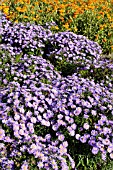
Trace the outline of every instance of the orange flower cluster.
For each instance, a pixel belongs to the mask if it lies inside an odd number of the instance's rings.
[[[23,4],[23,6],[20,6],[20,5],[16,7],[16,11],[12,11],[15,12],[27,12],[26,5],[30,5],[29,6],[30,9],[32,5],[33,6],[32,10],[35,9],[36,9],[36,12],[44,13],[48,11],[49,12],[51,11],[51,16],[54,12],[58,11],[57,12],[61,18],[66,16],[65,15],[68,13],[72,14],[73,19],[77,19],[76,18],[79,14],[83,14],[85,10],[91,10],[95,13],[97,13],[98,17],[97,15],[98,19],[99,19],[105,15],[106,14],[110,22],[113,21],[113,9],[110,7],[113,7],[113,0],[111,0],[111,2],[108,0],[72,0],[68,1],[70,0],[42,0],[38,1],[22,0],[13,0],[15,5],[19,4]],[[9,6],[5,4],[10,4],[11,4],[9,0],[5,0],[5,3],[4,2],[1,6],[0,4],[0,9],[2,9],[5,14],[8,15],[9,10]],[[43,9],[38,9],[34,7],[39,6],[40,6],[43,2]],[[47,10],[46,6],[47,7],[50,8]],[[10,17],[11,19],[11,14]]]
[[[21,19],[20,21],[30,20],[39,22],[43,21],[48,22],[52,20],[57,20],[60,25],[60,29],[62,27],[62,29],[67,30],[71,30],[77,33],[77,28],[76,23],[77,17],[81,15],[82,17],[86,11],[90,11],[94,14],[97,19],[97,22],[100,22],[99,28],[100,32],[105,30],[105,29],[109,27],[110,32],[108,32],[109,36],[113,34],[113,0],[64,0],[39,0],[41,1],[33,0],[16,0],[8,1],[10,0],[5,0],[5,4],[4,2],[1,6],[0,4],[0,10],[2,10],[10,20],[18,22],[19,21],[21,15]],[[95,33],[96,40],[98,41],[101,33]],[[12,4],[16,7],[14,8],[13,6],[12,8]],[[102,40],[103,43],[106,40]],[[59,29],[55,29],[58,30],[60,30]]]

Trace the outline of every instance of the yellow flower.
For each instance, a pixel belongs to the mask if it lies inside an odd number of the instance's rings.
[[[65,9],[60,9],[59,12],[61,13],[65,13]]]
[[[102,16],[97,16],[98,21],[101,17]]]
[[[64,18],[62,16],[60,17],[58,18],[63,22],[64,22]]]
[[[6,6],[6,4],[4,3],[2,3],[2,6]]]
[[[39,15],[37,13],[36,18],[39,18]]]
[[[36,13],[33,11],[30,12],[34,15]]]
[[[64,23],[66,24],[62,26],[67,29],[69,28],[69,24],[68,23]]]
[[[97,41],[99,37],[99,36],[97,33],[96,38]]]
[[[0,6],[0,10],[4,9],[2,8],[4,7]]]
[[[22,0],[17,0],[16,4],[17,3],[25,4],[24,3],[24,1]]]
[[[3,10],[3,11],[7,16],[9,13],[9,7],[5,7]]]
[[[111,25],[111,28],[113,28],[113,22]]]
[[[57,31],[59,28],[58,26],[54,26],[54,27]]]
[[[58,26],[52,26],[51,29],[54,30],[58,30],[59,29]]]
[[[18,20],[15,20],[15,23],[18,23]]]
[[[36,18],[32,18],[32,20],[36,21],[37,19]]]
[[[74,29],[75,33],[77,31],[77,27],[75,25]]]

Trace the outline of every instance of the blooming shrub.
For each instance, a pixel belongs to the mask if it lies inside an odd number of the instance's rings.
[[[79,140],[83,143],[87,143],[92,146],[97,148],[98,150],[99,151],[105,154],[109,145],[113,146],[112,140],[113,114],[113,92],[110,92],[109,88],[107,87],[103,87],[99,84],[95,84],[93,80],[92,81],[87,79],[81,78],[80,78],[75,74],[71,75],[73,76],[69,76],[59,83],[55,82],[61,94],[60,100],[56,106],[54,110],[54,113],[56,113],[57,117],[54,122],[55,130],[59,130],[60,126],[64,126],[63,131],[63,132],[68,131],[69,134]],[[100,146],[104,147],[101,150]],[[59,119],[60,116],[60,121]],[[97,145],[100,144],[99,146]]]
[[[82,36],[77,35],[71,32],[65,32],[54,34],[41,26],[17,24],[13,25],[3,17],[3,26],[0,33],[1,34],[0,51],[1,55],[0,62],[0,71],[1,75],[0,80],[0,151],[0,169],[41,169],[68,170],[76,169],[76,158],[75,154],[81,154],[85,151],[86,154],[101,156],[104,161],[108,158],[112,160],[113,158],[113,93],[112,80],[108,76],[106,81],[95,82],[94,76],[87,78],[87,76],[84,78],[81,71],[90,70],[93,64],[94,69],[102,67],[105,68],[110,66],[110,73],[112,78],[113,65],[107,60],[101,60],[101,48],[98,44],[93,42]],[[71,75],[67,73],[65,77],[57,66],[59,63],[63,66],[66,62],[69,64],[77,64],[78,72],[74,71]],[[80,69],[78,64],[83,65]],[[25,38],[28,38],[27,44]]]
[[[54,70],[54,66],[49,63],[51,62],[48,62],[40,56],[34,56],[32,55],[30,56],[26,54],[27,55],[20,54],[22,55],[17,55],[14,57],[8,53],[5,55],[4,55],[5,53],[4,52],[0,59],[1,63],[1,73],[2,71],[1,83],[2,87],[4,85],[8,85],[8,83],[14,81],[20,83],[21,86],[24,85],[26,86],[27,84],[29,86],[33,79],[36,82],[41,82],[39,81],[49,84],[51,84],[52,79],[58,78],[58,80],[61,76],[59,73]],[[38,84],[37,85],[38,87]]]
[[[100,57],[101,52],[102,54],[102,50],[101,48],[98,44],[98,43],[88,40],[85,36],[79,35],[77,35],[72,32],[60,32],[53,35],[50,35],[47,40],[47,44],[45,50],[45,58],[51,60],[52,64],[57,65],[57,64],[60,59],[61,62],[64,58],[64,62],[70,62],[75,64],[79,64],[80,63],[83,67],[87,66],[88,68],[89,64],[95,64],[98,60]]]
[[[105,85],[107,80],[106,76],[110,77],[113,80],[111,76],[113,76],[113,65],[112,61],[105,59],[105,60],[101,58],[102,51],[101,47],[97,43],[87,39],[86,37],[81,35],[77,35],[72,32],[59,32],[48,36],[46,43],[45,50],[43,56],[46,59],[50,60],[50,61],[55,67],[56,71],[61,71],[61,75],[65,77],[74,73],[78,73],[81,77],[94,79],[95,83],[100,82],[103,80]]]
[[[46,29],[45,30],[42,26],[32,25],[29,23],[26,24],[26,25],[22,23],[16,24],[11,25],[10,21],[6,24],[4,26],[5,21],[6,21],[3,15],[2,20],[3,30],[1,34],[2,38],[2,48],[8,49],[8,50],[12,55],[19,54],[22,52],[25,54],[32,52],[38,55],[41,54],[43,54],[42,48],[45,47],[43,41],[47,39],[48,35],[50,35],[52,34],[50,30]],[[8,44],[5,46],[4,48],[4,44]]]

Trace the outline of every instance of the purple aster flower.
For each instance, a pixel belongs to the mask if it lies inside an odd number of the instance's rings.
[[[86,136],[81,136],[79,140],[83,143],[86,143],[87,139]]]
[[[27,161],[24,161],[21,167],[21,170],[28,170],[28,165]]]
[[[75,137],[78,141],[79,140],[81,136],[79,135],[81,134],[76,134]]]
[[[76,130],[77,126],[74,122],[71,126],[72,129],[75,130]]]
[[[113,145],[109,145],[107,149],[108,154],[109,153],[113,152]]]
[[[91,112],[93,116],[96,116],[97,115],[97,111],[93,110]]]
[[[72,130],[74,129],[70,126],[68,126],[67,129],[68,130],[70,135],[73,136],[75,135],[75,130]]]
[[[59,149],[60,156],[61,155],[65,155],[63,154],[67,153],[67,149],[64,145],[60,144]]]
[[[60,141],[64,141],[65,136],[61,134],[59,136],[58,134],[58,138]]]
[[[99,133],[95,130],[91,130],[91,135],[93,136],[97,136],[98,134]]]
[[[106,161],[106,153],[107,152],[103,151],[101,157],[102,155],[102,160]]]
[[[51,136],[50,134],[46,134],[45,138],[48,142],[49,140],[50,142]]]
[[[14,118],[15,120],[19,120],[20,119],[20,115],[16,114],[15,114]]]
[[[82,111],[81,107],[77,107],[75,111],[74,109],[74,115],[76,116],[80,115],[80,114]]]
[[[98,153],[99,151],[100,150],[96,147],[93,147],[92,150],[92,152],[94,155]]]
[[[0,128],[0,140],[3,140],[5,136],[5,131],[4,130]]]
[[[113,152],[111,153],[110,154],[110,158],[113,159]]]
[[[109,145],[111,143],[109,139],[107,138],[105,139],[103,139],[102,142],[104,145]]]
[[[103,127],[103,131],[102,131],[104,135],[106,135],[112,132],[111,128],[105,127]]]
[[[90,126],[89,125],[88,123],[84,123],[83,128],[87,130],[88,130]]]
[[[57,119],[62,119],[63,117],[62,113],[61,115],[60,113],[57,117],[59,118]]]
[[[58,124],[54,124],[56,125],[52,125],[52,129],[55,131],[57,131],[59,127]]]
[[[95,139],[91,139],[91,137],[88,142],[88,144],[94,147],[95,147],[96,143]]]
[[[34,125],[37,121],[35,117],[31,117],[31,123],[34,123]]]
[[[68,147],[68,143],[69,142],[65,141],[62,143],[64,146],[64,147]]]

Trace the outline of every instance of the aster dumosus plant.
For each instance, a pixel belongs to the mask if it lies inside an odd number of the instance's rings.
[[[74,34],[73,32],[66,31],[64,32],[59,32],[52,35],[49,35],[45,43],[46,45],[44,49],[44,52],[43,57],[51,62],[55,67],[56,71],[61,71],[61,75],[65,77],[74,73],[78,73],[81,77],[87,78],[94,79],[95,83],[100,82],[103,80],[105,85],[107,82],[107,76],[111,78],[111,82],[112,84],[113,69],[113,65],[112,61],[102,58],[102,51],[101,46],[98,45],[98,43],[92,41],[86,38],[85,36],[79,35]]]
[[[2,75],[0,78],[1,82],[0,95],[0,120],[1,124],[0,135],[0,149],[1,153],[0,162],[1,169],[29,169],[33,168],[46,169],[75,169],[77,154],[83,154],[81,153],[96,155],[101,155],[102,159],[106,160],[108,156],[112,161],[113,157],[113,136],[112,138],[113,121],[112,117],[113,113],[113,94],[112,81],[111,83],[108,77],[108,87],[103,82],[97,82],[92,78],[82,78],[75,70],[71,75],[67,72],[65,76],[55,68],[59,61],[64,62],[62,56],[65,57],[65,61],[71,64],[80,64],[81,68],[77,67],[77,70],[88,69],[92,63],[96,67],[100,66],[98,62],[100,58],[101,50],[97,43],[91,42],[82,36],[78,36],[72,33],[59,33],[58,35],[46,34],[46,30],[41,26],[29,25],[28,32],[26,30],[26,26],[17,23],[14,27],[6,22],[1,31],[2,38],[0,46],[1,50],[0,67],[0,71]],[[50,46],[46,44],[49,41],[54,44],[54,37],[57,42],[56,46]],[[73,50],[75,43],[79,44],[80,46],[76,46],[76,54]],[[67,49],[62,55],[62,46]],[[28,36],[28,44],[26,44],[25,36]],[[84,49],[84,56],[80,51]],[[62,38],[67,35],[67,40]],[[78,39],[75,42],[73,37]],[[70,43],[70,38],[74,41]],[[76,57],[78,52],[80,56]],[[59,34],[61,39],[59,42],[59,35]],[[17,42],[15,42],[15,38],[17,38]],[[41,46],[37,45],[41,42]],[[75,54],[75,58],[71,57]],[[111,69],[112,71],[112,65],[110,65]],[[33,44],[35,40],[35,46]]]

